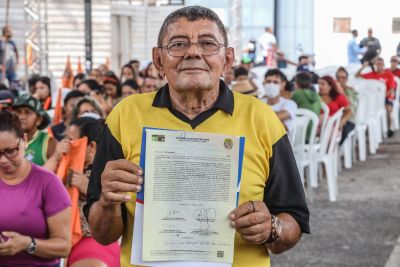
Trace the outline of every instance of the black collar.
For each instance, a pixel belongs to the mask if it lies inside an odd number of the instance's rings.
[[[167,84],[160,89],[158,91],[156,94],[152,104],[154,107],[167,108],[179,119],[190,124],[193,129],[213,115],[218,109],[224,110],[226,112],[231,115],[233,114],[234,106],[234,98],[232,92],[222,80],[220,80],[219,90],[219,94],[217,99],[213,106],[208,110],[201,113],[195,118],[192,120],[187,117],[182,113],[174,109],[173,109],[169,93],[169,88]]]

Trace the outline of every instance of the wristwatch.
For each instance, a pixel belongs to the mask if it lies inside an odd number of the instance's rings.
[[[31,239],[31,244],[25,249],[28,254],[33,254],[35,253],[37,248],[36,246],[36,242],[34,238],[32,236]]]
[[[265,244],[263,245],[272,243],[278,240],[280,236],[282,229],[281,221],[280,220],[277,216],[271,215],[271,234],[269,238],[263,243]]]

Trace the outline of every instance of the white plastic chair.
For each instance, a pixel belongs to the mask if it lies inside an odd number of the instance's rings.
[[[340,67],[336,65],[332,65],[334,66],[329,66],[319,69],[318,69],[314,72],[319,75],[321,77],[327,75],[332,76],[330,77],[335,77],[337,69]]]
[[[363,94],[358,94],[358,104],[355,119],[356,142],[358,143],[359,160],[361,161],[365,161],[367,156],[367,148],[366,150],[367,142],[366,138],[367,136],[367,132],[366,134],[367,128],[366,120],[367,112],[367,105],[368,97]]]
[[[351,63],[349,64],[345,67],[349,75],[349,77],[353,78],[357,72],[361,67],[361,64],[359,63]]]
[[[393,121],[393,129],[395,130],[399,130],[400,128],[400,114],[399,116],[400,110],[400,102],[399,104],[400,98],[400,79],[396,77],[395,77],[397,85],[396,91],[395,94],[395,99],[393,103],[393,108],[391,117]]]
[[[343,114],[343,110],[342,108],[328,119],[323,135],[321,135],[320,141],[318,145],[314,146],[316,148],[312,154],[314,164],[311,165],[312,170],[309,171],[312,172],[317,173],[317,168],[320,163],[324,165],[325,169],[328,187],[329,197],[329,201],[336,201],[338,189],[337,188],[337,176],[335,172],[336,166],[333,165],[337,162],[337,152],[338,146],[337,141],[339,133],[339,128],[340,120]]]
[[[378,145],[383,142],[383,138],[387,137],[388,125],[387,121],[387,117],[388,115],[385,107],[386,91],[386,86],[384,82],[379,80],[368,80],[367,84],[369,89],[371,89],[375,90],[376,96],[377,98],[375,99],[376,103],[376,115],[378,120],[378,124],[376,130],[376,140]]]
[[[344,157],[344,167],[347,169],[351,169],[352,167],[353,153],[354,153],[353,149],[353,145],[354,141],[353,140],[355,137],[356,130],[354,129],[350,132],[349,132],[346,138],[343,142],[341,148],[341,155],[345,156]]]
[[[379,92],[376,86],[370,85],[374,83],[373,80],[362,79],[360,78],[356,78],[350,81],[349,80],[349,85],[354,87],[359,94],[365,96],[367,100],[365,118],[364,122],[367,128],[369,154],[376,154],[376,151],[379,146],[379,136],[381,132],[381,125],[378,112]]]
[[[328,105],[323,102],[321,102],[322,106],[323,115],[322,119],[320,135],[321,136],[323,135],[326,125],[327,121],[329,117],[330,110],[328,106]]]
[[[309,110],[305,109],[299,108],[296,112],[295,128],[292,146],[300,173],[301,178],[304,185],[304,179],[305,171],[307,167],[311,169],[310,165],[312,164],[312,154],[311,156],[312,149],[310,149],[314,144],[319,120],[318,116],[313,112]],[[309,188],[312,182],[311,181],[316,179],[310,176],[315,174],[309,171],[307,177],[307,184]],[[307,130],[310,123],[312,123],[309,139],[309,141],[307,144]]]

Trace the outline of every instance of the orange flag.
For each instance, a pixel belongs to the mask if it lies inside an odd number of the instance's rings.
[[[84,73],[83,68],[82,66],[80,57],[78,57],[77,69],[77,73],[79,74],[83,74]]]
[[[56,173],[62,180],[67,187],[67,190],[71,199],[72,205],[71,227],[72,233],[72,245],[75,245],[82,237],[82,233],[80,216],[80,212],[78,204],[79,196],[79,191],[77,187],[73,186],[68,186],[69,182],[68,180],[71,172],[83,172],[87,145],[87,137],[83,137],[72,141],[71,144],[69,153],[63,156],[60,163]]]
[[[26,49],[26,65],[31,66],[33,62],[33,52],[32,47],[29,42],[28,44],[27,42]]]
[[[46,111],[50,109],[51,105],[51,97],[49,96],[44,100],[42,105],[44,110],[46,110]]]
[[[54,111],[53,124],[54,125],[59,124],[62,120],[62,88],[59,88],[56,102]]]
[[[73,73],[71,64],[70,60],[70,56],[68,56],[67,59],[65,68],[62,79],[62,86],[65,88],[72,88],[73,86]]]

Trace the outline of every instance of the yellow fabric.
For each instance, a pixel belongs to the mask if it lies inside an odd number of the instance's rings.
[[[249,200],[262,200],[266,181],[269,174],[269,160],[272,156],[272,147],[285,133],[284,127],[273,111],[265,104],[251,96],[234,93],[234,110],[232,116],[221,109],[193,130],[190,125],[178,119],[166,108],[152,107],[155,93],[132,95],[119,103],[113,110],[106,121],[113,136],[120,142],[125,158],[139,165],[142,131],[142,127],[148,127],[227,134],[246,137],[239,205]],[[250,267],[269,266],[269,256],[266,248],[261,245],[251,245],[242,240],[236,233],[233,267]],[[121,266],[126,267],[130,266],[132,239],[132,230],[136,195],[132,195],[132,201],[126,205],[128,214],[127,228],[123,236],[121,252]]]

